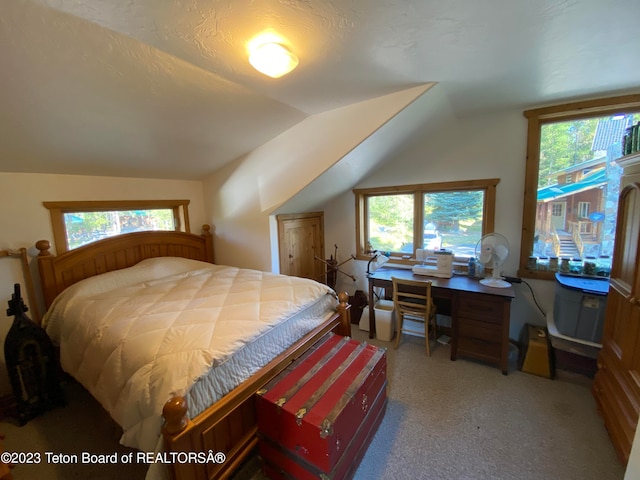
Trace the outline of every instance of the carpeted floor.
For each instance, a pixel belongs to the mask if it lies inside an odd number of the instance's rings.
[[[422,339],[405,337],[399,349],[394,351],[389,342],[370,342],[388,348],[389,403],[385,417],[355,476],[356,480],[373,479],[543,479],[618,480],[623,478],[625,469],[617,460],[590,391],[591,380],[587,377],[559,372],[558,379],[550,380],[514,370],[506,377],[496,368],[463,359],[449,361],[449,346],[436,345],[430,358],[425,357]],[[66,408],[51,411],[20,428],[7,419],[0,423],[0,433],[6,434],[5,449],[9,451],[124,453],[131,451],[118,445],[119,431],[92,398],[77,385],[69,384],[70,402]],[[145,465],[105,465],[53,464],[43,461],[40,465],[18,466],[12,471],[16,480],[39,479],[143,479]],[[262,479],[259,457],[253,457],[236,476],[237,480]],[[354,338],[368,341],[367,334],[355,329]]]

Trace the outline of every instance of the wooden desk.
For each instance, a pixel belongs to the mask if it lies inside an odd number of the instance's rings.
[[[492,364],[500,368],[505,376],[508,372],[508,357],[510,310],[511,301],[515,296],[513,288],[495,288],[482,285],[477,279],[454,275],[451,279],[414,275],[410,269],[383,267],[368,276],[370,303],[374,297],[374,287],[385,288],[385,298],[392,298],[392,277],[412,279],[432,282],[432,296],[438,307],[439,313],[443,313],[439,304],[443,303],[450,306],[452,320],[451,361],[460,356],[472,358]],[[375,312],[372,304],[369,309],[369,338],[375,338]]]

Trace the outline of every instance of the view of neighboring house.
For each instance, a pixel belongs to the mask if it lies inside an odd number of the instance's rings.
[[[621,156],[621,142],[625,129],[633,123],[633,115],[628,115],[601,119],[598,123],[592,145],[593,158],[553,173],[556,183],[539,188],[537,198],[535,255],[541,256],[576,257],[612,255],[621,169],[614,161]]]

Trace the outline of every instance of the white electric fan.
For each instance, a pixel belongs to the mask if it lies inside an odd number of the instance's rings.
[[[480,283],[486,286],[500,288],[507,288],[512,285],[503,279],[502,280],[500,267],[504,264],[509,254],[509,245],[507,239],[503,235],[496,233],[490,233],[483,236],[478,242],[476,246],[475,254],[479,262],[484,265],[492,268],[492,276],[480,280]]]

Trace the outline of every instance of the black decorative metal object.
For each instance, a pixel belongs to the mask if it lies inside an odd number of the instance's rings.
[[[48,410],[65,404],[65,398],[60,383],[59,369],[54,347],[50,339],[44,330],[32,321],[26,314],[28,310],[21,297],[19,284],[15,284],[13,293],[6,316],[14,316],[14,321],[6,337],[4,347],[6,364],[17,407],[17,418],[21,426],[33,418]]]

